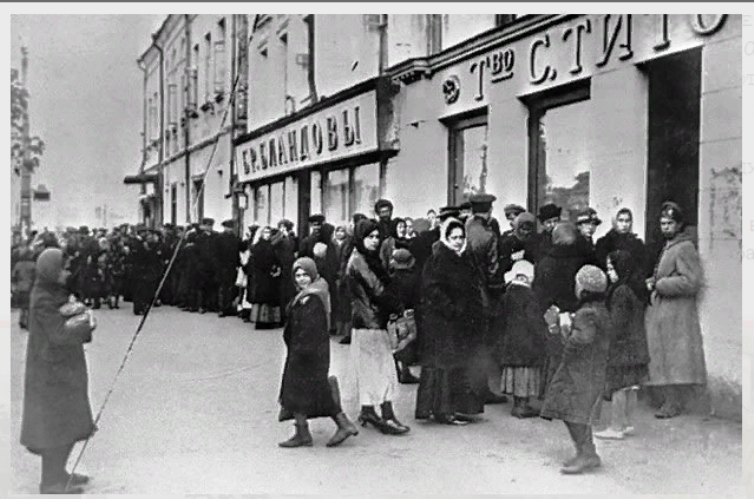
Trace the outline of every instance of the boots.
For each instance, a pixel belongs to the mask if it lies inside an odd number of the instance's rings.
[[[511,411],[511,415],[520,419],[530,418],[537,417],[540,413],[535,409],[528,405],[528,399],[521,397],[514,397],[514,406]]]
[[[592,437],[591,427],[584,425],[579,425],[566,423],[577,450],[577,454],[575,458],[567,462],[561,470],[561,474],[571,475],[580,474],[588,470],[597,468],[601,466],[601,461],[596,451]]]
[[[406,434],[410,431],[409,427],[399,422],[395,416],[393,409],[392,402],[386,402],[381,405],[383,425],[379,429],[383,434],[398,435]]]
[[[313,439],[306,424],[301,425],[297,424],[295,425],[296,433],[289,440],[279,443],[279,447],[286,448],[309,447],[313,446]]]
[[[326,445],[328,447],[335,447],[339,445],[351,436],[358,436],[358,428],[350,421],[345,413],[341,412],[333,418],[339,428]]]
[[[406,363],[395,360],[395,363],[398,376],[399,383],[404,384],[418,384],[420,380],[413,375]]]

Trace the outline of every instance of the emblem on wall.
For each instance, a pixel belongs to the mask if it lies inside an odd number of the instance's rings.
[[[452,75],[447,79],[443,82],[442,89],[445,98],[446,104],[451,104],[455,103],[458,99],[460,95],[460,80],[456,75]]]

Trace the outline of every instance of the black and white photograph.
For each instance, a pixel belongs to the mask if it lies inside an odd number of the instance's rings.
[[[536,5],[514,4],[336,4],[279,5],[187,4],[133,5],[134,13],[65,10],[10,15],[11,113],[10,221],[10,311],[4,317],[10,356],[10,494],[150,494],[296,494],[371,496],[382,494],[695,494],[741,496],[754,490],[754,475],[743,470],[754,457],[743,442],[751,430],[751,363],[742,337],[754,324],[742,317],[744,245],[743,188],[743,92],[748,83],[742,66],[754,22],[747,14],[682,14],[714,4],[652,6],[621,4],[629,14],[493,14],[500,11],[536,11]],[[614,11],[609,4],[561,6],[566,10]],[[154,13],[167,8],[201,11],[197,14]],[[246,14],[264,8],[286,14]]]

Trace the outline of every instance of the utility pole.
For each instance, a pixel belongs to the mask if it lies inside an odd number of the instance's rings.
[[[21,226],[22,234],[30,235],[32,228],[32,191],[31,187],[32,165],[29,156],[30,136],[29,138],[30,123],[28,107],[28,99],[26,99],[23,110],[22,141],[21,194]],[[22,58],[21,77],[22,87],[27,91],[28,53],[28,47],[21,47]]]

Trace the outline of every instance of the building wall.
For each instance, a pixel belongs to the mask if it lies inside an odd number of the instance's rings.
[[[487,77],[479,88],[478,73],[471,69],[488,55],[484,52],[435,72],[431,78],[404,85],[395,104],[400,107],[400,152],[388,169],[388,196],[395,201],[397,213],[418,216],[447,203],[449,158],[449,126],[457,117],[486,110],[488,122],[487,191],[497,196],[496,215],[501,219],[504,203],[528,204],[529,166],[528,99],[540,99],[540,92],[589,76],[591,93],[579,122],[585,129],[584,144],[571,144],[588,152],[590,195],[589,202],[605,221],[595,235],[601,238],[611,227],[610,221],[619,207],[626,206],[634,211],[634,230],[644,238],[648,159],[648,78],[640,62],[663,55],[652,47],[658,40],[649,38],[659,16],[633,16],[632,62],[618,60],[616,51],[607,65],[599,66],[590,61],[600,61],[603,49],[598,28],[603,20],[591,18],[592,40],[581,48],[582,75],[570,75],[575,54],[570,47],[556,44],[564,28],[585,22],[583,18],[562,23],[500,48],[515,50],[517,63],[510,78],[493,83]],[[741,77],[739,60],[741,51],[741,16],[729,16],[720,32],[704,38],[691,32],[691,16],[670,16],[669,35],[672,42],[666,54],[701,46],[703,55],[700,146],[699,247],[706,274],[706,286],[699,300],[713,411],[740,418],[741,396],[741,224]],[[549,34],[551,46],[537,53],[536,73],[550,65],[559,75],[534,86],[531,80],[528,54],[534,39],[544,40]],[[460,97],[452,104],[446,103],[441,85],[454,76],[460,81]],[[566,130],[550,130],[550,135],[570,133]]]
[[[742,389],[742,339],[741,335],[742,313],[742,275],[741,270],[742,238],[742,186],[742,78],[740,60],[742,51],[741,16],[732,16],[731,21],[738,23],[738,31],[731,29],[704,47],[702,55],[702,91],[701,114],[699,247],[705,270],[706,284],[700,309],[709,375],[709,382],[713,410],[720,415],[741,417]]]
[[[147,81],[144,99],[146,103],[145,111],[146,113],[146,131],[145,129],[147,147],[145,153],[145,170],[155,166],[159,163],[159,151],[162,146],[160,135],[160,114],[162,107],[160,103],[160,61],[158,52],[151,48],[147,53],[144,59],[147,73]]]

